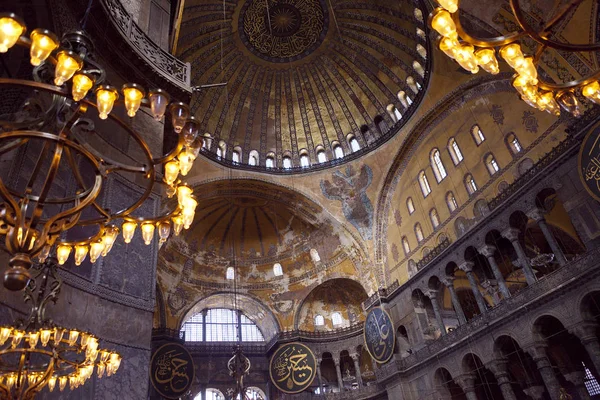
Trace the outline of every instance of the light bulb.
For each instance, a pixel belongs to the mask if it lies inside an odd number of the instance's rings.
[[[560,107],[554,98],[554,93],[549,91],[541,94],[538,98],[538,105],[542,104],[543,110],[551,114],[558,116],[560,115]]]
[[[192,143],[197,137],[199,129],[199,122],[192,116],[186,120],[184,125],[182,131],[183,138],[186,145],[187,146],[191,145]]]
[[[12,333],[12,340],[11,344],[12,348],[16,348],[19,345],[25,334],[25,332],[20,330],[15,329]]]
[[[87,94],[89,90],[93,87],[94,83],[94,79],[92,75],[85,72],[78,72],[73,76],[72,85],[72,94],[73,100],[77,102],[82,100]]]
[[[58,38],[54,34],[47,30],[40,29],[36,29],[30,33],[31,42],[30,53],[30,61],[33,66],[37,66],[47,59],[53,50],[57,48],[59,44]]]
[[[170,97],[166,92],[161,89],[153,89],[149,91],[149,99],[150,103],[151,111],[156,121],[160,121],[163,117],[165,113]]]
[[[443,37],[442,37],[440,41],[439,46],[440,50],[444,52],[447,56],[453,59],[456,57],[456,52],[457,50],[460,46],[459,42],[455,38]]]
[[[62,376],[60,377],[59,378],[59,389],[61,392],[65,389],[67,381],[67,376]]]
[[[577,118],[581,117],[582,115],[580,104],[578,100],[572,91],[564,91],[557,94],[555,98],[559,105],[565,110]]]
[[[10,48],[14,46],[19,38],[26,30],[25,24],[18,18],[14,14],[10,13],[11,14],[0,14],[0,53],[6,53]]]
[[[57,62],[55,68],[55,78],[54,82],[56,86],[61,86],[73,76],[75,72],[79,71],[83,66],[83,62],[81,58],[72,51],[62,50],[57,55]]]
[[[175,181],[176,180],[180,170],[179,163],[177,160],[171,160],[165,164],[164,170],[164,180],[168,185],[172,185]]]
[[[106,85],[101,85],[96,90],[97,106],[99,114],[99,119],[107,119],[109,114],[112,110],[114,103],[119,97],[117,90],[113,87]]]
[[[68,342],[69,346],[74,346],[79,336],[79,331],[75,330],[71,330],[70,332],[69,330],[69,335]]]
[[[50,377],[48,381],[48,387],[50,392],[54,392],[53,391],[56,385],[57,379],[57,377],[58,376],[54,375]]]
[[[110,251],[119,233],[119,228],[113,225],[108,225],[110,226],[105,227],[104,236],[102,237],[102,241],[104,245],[104,248],[102,252],[102,256],[106,256]]]
[[[137,226],[136,222],[130,221],[125,221],[122,225],[122,232],[123,238],[125,243],[128,244],[130,243],[134,235],[135,230]]]
[[[496,58],[494,49],[485,48],[477,50],[474,54],[478,64],[480,66],[487,72],[494,75],[499,73],[499,67],[498,62]]]
[[[154,234],[155,227],[153,223],[149,222],[146,222],[141,225],[142,236],[144,241],[145,245],[150,245],[152,241]]]
[[[89,250],[88,246],[86,245],[76,245],[75,248],[75,252],[74,257],[76,266],[80,266],[86,257]]]
[[[132,83],[123,85],[122,91],[124,98],[125,106],[127,113],[129,117],[134,117],[139,109],[141,104],[141,102],[145,95],[145,92],[142,87],[134,83]]]
[[[589,100],[597,104],[600,104],[600,83],[597,81],[593,81],[583,87],[582,92],[583,96],[587,98]]]
[[[105,244],[102,239],[94,242],[93,241],[90,245],[90,262],[94,264],[103,252],[105,248]]]
[[[512,43],[502,47],[500,50],[500,54],[503,59],[513,68],[514,68],[515,61],[524,58],[520,45],[517,43]]]
[[[455,59],[465,70],[469,71],[473,74],[478,73],[479,69],[474,53],[474,47],[469,44],[463,44],[456,50],[455,55],[456,53]]]
[[[182,211],[183,225],[184,229],[189,229],[194,220],[195,212],[193,209],[185,209]]]
[[[456,39],[457,35],[456,26],[452,18],[451,14],[447,11],[441,8],[437,8],[437,9],[433,11],[433,16],[431,20],[431,27],[438,32],[442,36]]]
[[[172,103],[169,108],[171,115],[172,120],[172,124],[176,133],[180,133],[182,130],[185,123],[189,116],[189,108],[186,104],[181,102]]]
[[[0,329],[0,346],[4,344],[10,336],[11,332],[12,332],[12,328],[8,327],[3,327],[1,328]]]
[[[171,223],[168,221],[160,221],[158,225],[158,230],[160,241],[161,241],[163,242],[167,240],[170,234],[171,227]]]
[[[51,249],[51,245],[46,244],[42,249],[38,255],[38,259],[39,263],[44,263],[46,260],[49,254]]]
[[[113,367],[113,373],[117,371],[118,370],[122,359],[120,355],[117,353],[111,353],[110,357],[110,361]]]
[[[190,195],[184,199],[181,205],[181,206],[184,211],[186,210],[195,211],[196,207],[197,207],[198,203],[196,199]]]
[[[185,185],[181,185],[177,187],[177,195],[178,203],[182,208],[184,205],[186,197],[187,198],[191,196],[193,192],[191,188],[189,186]]]
[[[40,339],[42,346],[46,347],[48,343],[49,343],[52,331],[53,330],[47,329],[41,329],[40,332]]]
[[[54,341],[55,345],[59,345],[61,342],[65,332],[65,329],[59,328],[55,328],[54,335]]]
[[[458,0],[437,0],[438,4],[451,13],[455,13],[458,9]]]
[[[179,161],[179,172],[180,172],[182,176],[186,176],[189,172],[191,169],[193,165],[194,159],[193,155],[186,150],[182,150],[177,157]]]
[[[31,349],[34,349],[36,346],[39,340],[40,334],[39,330],[38,332],[30,332],[28,336],[28,338],[29,344]]]
[[[64,244],[60,244],[57,248],[56,252],[59,265],[64,265],[67,260],[68,259],[72,249],[71,246]]]
[[[172,198],[176,193],[176,187],[172,185],[167,185],[167,186],[165,191],[168,198]]]
[[[14,374],[9,374],[7,377],[6,386],[7,386],[9,390],[13,387],[16,382],[16,375]]]
[[[524,58],[519,58],[515,60],[514,68],[518,73],[520,75],[529,80],[532,84],[537,84],[538,81],[537,76],[537,70],[533,61],[533,57],[522,57]]]
[[[102,378],[104,374],[106,366],[104,363],[99,363],[97,366],[97,374],[98,378]]]
[[[184,222],[183,217],[180,215],[178,215],[172,218],[173,225],[173,229],[175,236],[178,236],[181,232],[183,228]]]

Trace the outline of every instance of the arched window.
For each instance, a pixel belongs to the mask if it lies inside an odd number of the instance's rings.
[[[224,141],[220,141],[218,146],[216,155],[220,158],[224,158],[226,154],[227,145],[226,144]]]
[[[411,197],[409,197],[406,202],[407,207],[409,214],[410,215],[412,215],[414,213],[415,209],[413,201]]]
[[[315,316],[315,326],[324,326],[325,322],[324,323],[324,318],[323,316],[318,314],[318,315]]]
[[[415,275],[418,271],[416,264],[414,261],[415,260],[409,260],[408,263],[408,277],[410,278]]]
[[[240,311],[222,308],[216,308],[214,309],[208,309],[194,315],[183,324],[181,329],[184,333],[186,342],[202,341],[211,342],[218,342],[225,341],[230,342],[239,340],[248,342],[249,341],[253,342],[264,341],[264,336],[256,324]],[[240,339],[237,332],[241,332],[241,337]]]
[[[402,237],[402,241],[403,249],[405,253],[405,255],[408,255],[410,252],[411,251],[409,243],[407,238],[406,237]]]
[[[316,263],[316,262],[320,262],[321,260],[320,256],[317,250],[313,248],[313,249],[310,250],[310,254],[312,261]]]
[[[418,242],[419,242],[423,241],[424,237],[422,229],[420,223],[416,223],[414,227],[415,235],[416,237]]]
[[[512,154],[514,155],[521,152],[522,151],[522,147],[518,139],[514,133],[510,133],[506,136],[505,140],[508,147]]]
[[[465,186],[468,193],[470,195],[474,194],[477,190],[477,186],[473,177],[471,174],[467,174],[464,179]]]
[[[317,151],[317,159],[319,163],[323,163],[327,161],[327,158],[325,150],[321,149]]]
[[[337,144],[333,146],[333,150],[335,158],[336,159],[340,159],[344,157],[344,152],[342,146],[339,144]]]
[[[422,192],[423,196],[426,197],[431,193],[431,188],[426,175],[424,171],[419,172],[419,182]]]
[[[483,133],[478,125],[474,125],[471,130],[471,133],[476,144],[479,145],[485,141],[485,137]]]
[[[206,389],[204,400],[225,400],[225,397],[222,392],[217,389],[211,388]],[[196,400],[202,400],[202,393],[200,393],[193,399]]]
[[[417,94],[419,90],[415,81],[413,77],[410,76],[406,78],[406,82],[407,84],[414,93]]]
[[[229,280],[234,280],[235,278],[235,272],[233,267],[228,267],[226,271],[226,279]]]
[[[286,169],[291,169],[292,167],[292,161],[290,157],[288,156],[284,156],[283,159],[283,168]]]
[[[338,326],[342,324],[342,317],[340,313],[338,312],[334,312],[332,315],[332,322],[334,326]]]
[[[424,31],[422,29],[418,28],[416,28],[416,32],[418,37],[424,40],[426,40],[426,36]]]
[[[493,154],[490,153],[485,156],[484,161],[490,175],[493,175],[500,170],[499,166],[493,155]]]
[[[424,59],[426,59],[427,55],[427,51],[426,50],[421,44],[417,44],[416,46],[416,50],[420,56]]]
[[[433,171],[435,176],[438,183],[442,181],[447,175],[445,168],[441,159],[440,151],[435,147],[430,154],[430,160]]]
[[[280,263],[275,263],[273,267],[273,272],[275,276],[282,276],[283,274],[283,272],[282,267]]]
[[[349,139],[349,144],[351,148],[352,152],[356,152],[356,151],[360,150],[360,145],[356,137],[352,136]]]
[[[399,121],[402,117],[401,113],[400,112],[395,105],[391,104],[390,103],[387,107],[387,111],[391,118],[393,122],[395,122]]]
[[[415,8],[414,13],[415,18],[420,22],[423,22],[423,15],[421,10],[417,8]]]
[[[438,213],[436,209],[434,208],[430,210],[430,218],[433,228],[435,229],[440,225],[440,221]]]
[[[232,161],[235,163],[239,163],[240,161],[240,152],[236,149],[234,149],[232,153]]]
[[[310,166],[310,163],[308,154],[301,154],[300,157],[300,166],[304,168]]]
[[[453,161],[454,165],[458,165],[463,159],[463,156],[461,151],[455,138],[450,138],[449,142],[448,143],[448,150],[450,154]]]
[[[266,168],[274,168],[275,164],[274,162],[274,158],[271,156],[267,156],[265,160],[265,164]]]
[[[412,65],[414,70],[422,77],[424,77],[425,73],[425,72],[421,64],[417,61],[413,61]],[[418,83],[417,81],[417,84],[419,87]],[[419,88],[420,90],[420,87]]]
[[[453,192],[448,192],[446,198],[447,205],[449,210],[451,213],[455,211],[458,207],[458,205],[454,195]]]
[[[259,156],[258,151],[254,150],[253,150],[249,152],[248,164],[251,166],[257,166],[259,163]]]

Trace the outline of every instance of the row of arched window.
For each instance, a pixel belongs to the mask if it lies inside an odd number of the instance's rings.
[[[281,276],[283,275],[283,271],[282,267],[280,263],[275,263],[273,267],[273,272],[274,276]],[[226,271],[226,279],[229,280],[234,280],[235,278],[235,271],[234,267],[228,267]]]
[[[342,324],[342,318],[341,313],[337,312],[333,312],[331,316],[333,326],[338,326]],[[322,315],[318,314],[317,314],[314,319],[315,323],[315,326],[324,326],[325,324],[325,319]]]
[[[437,182],[439,183],[445,179],[448,175],[447,171],[441,158],[441,154],[438,148],[433,148],[430,153],[430,164]],[[464,158],[456,139],[453,137],[448,140],[447,149],[455,166],[462,162]],[[483,161],[491,177],[500,171],[500,167],[492,152],[484,154]],[[520,153],[523,149],[517,137],[514,133],[509,133],[505,138],[505,142],[510,151],[514,155]],[[424,199],[431,193],[432,189],[424,169],[419,172],[418,181]],[[464,177],[463,182],[468,195],[471,196],[477,192],[478,188],[476,181],[471,173],[467,173]],[[451,214],[458,209],[458,205],[454,192],[450,191],[446,195],[446,204]],[[471,130],[472,137],[476,144],[480,144],[485,140],[485,136],[479,126],[475,125]],[[437,210],[434,208],[429,211],[429,217],[434,230],[438,228],[441,222]],[[424,240],[423,229],[418,221],[414,226],[415,237],[419,243]],[[410,216],[415,212],[415,205],[412,197],[408,197],[406,201],[407,210]],[[407,255],[411,251],[408,239],[405,235],[402,239],[403,249]]]

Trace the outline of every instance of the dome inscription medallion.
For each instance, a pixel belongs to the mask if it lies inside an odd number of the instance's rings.
[[[326,36],[328,24],[327,10],[320,0],[248,0],[243,6],[239,22],[242,41],[251,52],[261,58],[271,62],[284,62],[295,61],[308,55],[318,48]]]

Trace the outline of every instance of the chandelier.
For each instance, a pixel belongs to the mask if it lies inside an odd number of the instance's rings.
[[[92,333],[61,327],[45,317],[46,306],[51,302],[56,303],[63,282],[57,274],[58,263],[55,258],[49,256],[43,264],[36,264],[32,269],[38,273],[27,283],[24,293],[25,301],[31,303],[30,313],[27,319],[15,321],[14,326],[0,326],[0,391],[2,399],[22,400],[33,399],[36,394],[46,387],[51,391],[64,391],[67,386],[72,390],[84,384],[96,370],[98,378],[102,378],[105,373],[109,377],[118,370],[122,359],[118,353],[99,348],[99,340]]]
[[[40,98],[37,102],[29,100],[6,120],[0,120],[0,156],[10,151],[23,150],[36,162],[22,187],[10,187],[0,177],[0,235],[5,236],[5,245],[11,257],[4,279],[4,286],[11,290],[23,290],[30,277],[29,269],[35,256],[42,264],[49,254],[56,254],[58,264],[63,265],[72,253],[77,266],[87,258],[93,263],[101,256],[107,256],[120,232],[125,243],[130,243],[139,225],[145,245],[151,244],[157,230],[161,246],[173,231],[177,235],[192,224],[197,203],[190,189],[178,177],[187,175],[202,146],[202,140],[198,135],[199,123],[190,114],[188,105],[171,100],[164,90],[154,88],[147,91],[136,83],[124,84],[120,90],[106,83],[106,71],[94,60],[92,40],[82,31],[69,32],[60,40],[48,30],[36,29],[26,36],[26,25],[15,14],[0,14],[0,53],[5,53],[17,44],[29,49],[31,63],[34,67],[31,80],[0,78],[0,91],[16,88],[31,91]],[[174,130],[178,136],[178,143],[167,155],[155,157],[143,136],[132,128],[133,124],[110,113],[115,106],[121,107],[132,120],[141,107],[147,107],[157,121],[161,121],[167,110]],[[112,174],[125,174],[143,182],[144,192],[131,204],[120,210],[111,210],[100,205],[98,199],[104,181]],[[132,161],[129,154],[116,160],[101,151],[102,139],[89,125],[96,112],[100,121],[109,119],[139,147],[142,161]],[[169,197],[177,196],[177,206],[168,214],[149,218],[139,217],[141,207],[150,195],[162,190]],[[57,178],[63,170],[70,171],[77,186],[73,194],[57,196]],[[80,234],[85,231],[86,239],[68,240],[68,231],[74,229]],[[36,155],[34,146],[26,147],[31,142],[40,143]]]
[[[453,59],[464,69],[474,74],[478,72],[480,68],[491,74],[499,74],[499,67],[495,52],[498,47],[500,55],[515,72],[512,83],[523,101],[535,108],[559,116],[561,108],[577,117],[581,116],[581,106],[578,96],[579,92],[585,99],[600,105],[600,70],[596,70],[588,76],[571,82],[559,83],[545,81],[538,73],[539,62],[544,52],[548,49],[571,53],[576,52],[592,52],[600,50],[600,44],[574,44],[559,42],[550,38],[552,28],[580,4],[583,0],[573,0],[559,10],[557,14],[540,29],[536,30],[526,19],[518,0],[509,0],[514,17],[520,29],[501,37],[482,39],[471,35],[464,30],[460,22],[458,0],[436,0],[440,6],[431,13],[429,19],[430,26],[440,34],[439,48],[448,56]],[[524,56],[520,43],[524,39],[532,39],[537,45],[533,56]]]
[[[228,391],[229,399],[235,400],[239,398],[243,400],[247,400],[248,398],[246,394],[248,388],[244,385],[244,379],[249,373],[251,366],[250,360],[243,354],[243,350],[241,344],[235,344],[233,347],[233,356],[228,360],[227,366],[230,376],[234,378],[236,386]]]

